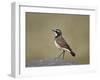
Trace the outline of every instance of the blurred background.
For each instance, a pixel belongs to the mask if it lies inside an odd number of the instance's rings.
[[[79,15],[63,14],[39,13],[26,12],[25,17],[26,15],[26,64],[30,63],[34,60],[43,59],[50,59],[54,58],[62,52],[56,48],[54,42],[54,34],[51,30],[51,29],[55,29],[57,28],[61,29],[64,37],[67,42],[75,53],[76,53],[76,57],[72,57],[70,54],[66,54],[65,56],[65,60],[68,61],[74,61],[80,64],[89,64],[89,15]]]

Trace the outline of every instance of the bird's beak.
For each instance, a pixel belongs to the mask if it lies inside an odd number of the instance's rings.
[[[53,32],[56,32],[56,30],[52,29]]]

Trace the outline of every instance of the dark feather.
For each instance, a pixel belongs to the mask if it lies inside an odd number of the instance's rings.
[[[71,49],[69,45],[67,43],[62,36],[60,36],[55,39],[58,45],[62,47],[63,48],[69,49],[71,52]]]
[[[72,50],[71,53],[70,51],[71,55],[75,57],[75,54]]]

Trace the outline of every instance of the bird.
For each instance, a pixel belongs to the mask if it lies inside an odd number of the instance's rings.
[[[54,41],[55,45],[58,49],[62,50],[62,52],[58,57],[58,58],[61,57],[61,55],[64,60],[64,57],[66,51],[72,55],[74,58],[76,54],[75,54],[68,44],[64,38],[62,34],[62,31],[59,29],[52,29],[52,30],[55,34]],[[62,55],[63,55],[63,56],[62,56]]]

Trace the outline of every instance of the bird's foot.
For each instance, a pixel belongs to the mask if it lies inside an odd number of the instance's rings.
[[[58,57],[53,58],[56,60],[64,60],[64,58]]]
[[[57,60],[61,58],[60,57],[56,57],[53,59]]]

